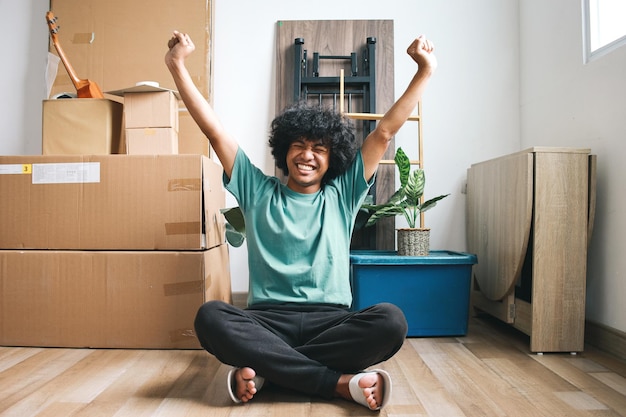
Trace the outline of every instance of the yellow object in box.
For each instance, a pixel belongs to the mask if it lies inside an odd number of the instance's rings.
[[[71,98],[65,99],[43,100],[42,132],[42,155],[81,155],[85,154],[102,155],[124,153],[124,149],[120,149],[120,138],[122,131],[122,120],[123,104],[108,99]]]

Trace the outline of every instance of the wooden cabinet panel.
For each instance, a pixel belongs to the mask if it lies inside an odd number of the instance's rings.
[[[480,253],[484,258],[497,261],[489,262],[479,262],[474,268],[474,275],[484,296],[491,300],[500,300],[509,293],[520,276],[529,238],[532,218],[533,166],[533,154],[526,153],[513,155],[474,165],[468,172],[468,198],[467,202],[469,250],[473,253]]]
[[[575,352],[584,350],[585,291],[588,236],[591,232],[595,202],[595,171],[596,159],[588,149],[548,148],[532,148],[512,155],[472,165],[468,172],[468,212],[467,227],[469,251],[478,255],[478,262],[473,275],[474,288],[472,294],[474,307],[493,315],[530,335],[530,349],[534,352]],[[531,289],[524,297],[518,290],[524,286]]]

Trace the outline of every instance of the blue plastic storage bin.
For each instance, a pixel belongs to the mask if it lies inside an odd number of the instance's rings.
[[[351,280],[353,296],[353,309],[358,310],[380,302],[391,302],[402,309],[408,321],[408,336],[452,336],[463,335],[467,333],[472,265],[477,263],[476,255],[449,251],[431,251],[429,255],[417,257],[400,256],[394,251],[383,251],[353,250],[351,254]]]

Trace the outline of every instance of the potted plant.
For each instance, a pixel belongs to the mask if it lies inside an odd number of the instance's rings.
[[[424,191],[425,181],[424,169],[416,169],[411,172],[411,162],[401,147],[397,149],[394,160],[399,171],[400,187],[384,204],[370,204],[366,202],[361,208],[361,216],[356,224],[363,224],[367,227],[373,225],[382,217],[403,216],[408,224],[408,228],[401,228],[397,230],[398,234],[397,238],[398,254],[402,256],[424,256],[429,254],[429,245],[430,229],[419,227],[420,214],[434,207],[438,201],[448,196],[449,194],[437,196],[422,203],[420,201]]]

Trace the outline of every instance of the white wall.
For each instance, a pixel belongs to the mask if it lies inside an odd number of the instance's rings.
[[[0,14],[3,18],[3,30],[4,36],[2,74],[1,80],[0,121],[2,128],[0,143],[0,155],[26,154],[41,154],[41,103],[45,93],[44,73],[46,64],[48,27],[45,20],[45,13],[48,9],[47,1],[35,0],[1,0],[0,5]]]
[[[623,185],[618,182],[625,177],[626,165],[619,159],[625,152],[626,125],[620,121],[626,109],[625,48],[588,65],[582,65],[580,3],[567,0],[544,2],[537,0],[448,0],[444,2],[421,0],[358,0],[299,2],[272,0],[261,2],[238,0],[216,0],[214,104],[224,124],[234,133],[254,161],[269,174],[274,168],[265,142],[275,106],[275,25],[278,20],[334,19],[393,19],[395,27],[395,92],[400,94],[415,68],[403,51],[416,34],[425,33],[435,42],[440,66],[424,97],[425,162],[427,173],[427,196],[449,192],[453,194],[427,215],[427,223],[433,230],[433,248],[465,250],[465,196],[461,192],[468,167],[473,163],[535,145],[590,147],[599,157],[597,218],[589,255],[588,318],[626,332],[626,278],[626,258],[620,251],[626,246]],[[47,47],[46,0],[3,0],[0,4],[5,33],[0,122],[3,127],[0,155],[41,153],[41,100],[45,97],[43,76]],[[244,249],[231,249],[231,267],[234,291],[246,291],[248,275]],[[409,150],[410,135],[399,143]],[[154,42],[164,42],[170,35],[163,32],[163,39]]]
[[[462,192],[467,170],[471,163],[519,150],[518,1],[484,0],[469,2],[462,0],[439,2],[420,0],[403,1],[343,0],[340,8],[335,0],[296,3],[286,0],[272,0],[258,3],[249,1],[216,0],[214,81],[215,85],[214,106],[224,123],[236,136],[253,161],[268,173],[273,173],[273,163],[267,147],[267,132],[275,107],[275,29],[278,20],[294,20],[394,19],[395,57],[395,89],[397,98],[415,72],[415,66],[404,50],[417,35],[424,33],[435,42],[439,68],[425,95],[423,107],[425,148],[424,155],[427,178],[426,197],[447,193],[453,194],[426,215],[427,226],[431,227],[431,243],[434,248],[465,250],[465,196]],[[234,291],[246,291],[248,275],[245,248],[231,249],[231,269]],[[407,126],[407,131],[397,142],[408,151],[413,146],[416,130],[414,126]],[[227,205],[237,205],[232,198]]]
[[[626,47],[619,49],[588,64],[583,63],[581,3],[568,0],[543,1],[539,0],[520,1],[521,63],[521,94],[520,109],[522,146],[561,146],[589,148],[598,156],[597,208],[594,229],[588,256],[587,319],[621,330],[626,332],[626,256],[622,252],[626,247],[626,217],[622,214],[626,202],[626,187],[620,181],[626,177],[626,165],[623,160],[626,150]]]

